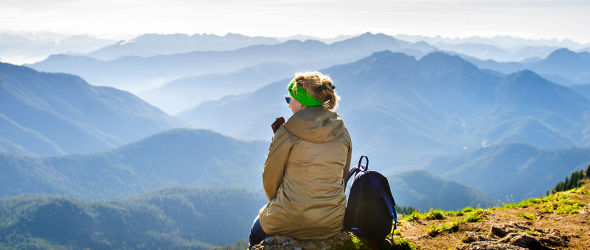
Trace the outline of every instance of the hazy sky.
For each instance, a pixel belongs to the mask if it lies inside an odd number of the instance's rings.
[[[230,32],[249,35],[284,36],[303,34],[321,37],[331,37],[341,34],[356,34],[366,32],[380,32],[392,35],[403,34],[439,35],[450,37],[509,35],[531,38],[568,38],[585,43],[590,43],[590,0],[562,0],[558,1],[540,0],[369,0],[360,1],[340,0],[249,0],[245,1],[229,0],[84,0],[0,0],[0,31],[46,31],[76,33],[115,37],[145,33],[212,33],[221,35]]]

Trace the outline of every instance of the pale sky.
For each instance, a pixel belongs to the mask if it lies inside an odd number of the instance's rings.
[[[590,0],[444,0],[366,0],[362,1],[340,0],[213,0],[209,1],[195,0],[10,0],[0,0],[0,31],[44,31],[83,34],[114,38],[149,33],[209,33],[222,35],[229,32],[250,35],[281,37],[302,34],[325,38],[332,37],[342,34],[357,34],[367,32],[391,34],[403,34],[454,37],[509,35],[528,38],[559,39],[567,38],[582,43],[590,43]]]

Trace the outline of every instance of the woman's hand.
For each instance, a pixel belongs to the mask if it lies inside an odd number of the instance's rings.
[[[277,133],[276,132],[280,127],[282,125],[285,123],[285,119],[282,117],[277,117],[273,123],[272,123],[271,127],[273,131],[273,133]]]

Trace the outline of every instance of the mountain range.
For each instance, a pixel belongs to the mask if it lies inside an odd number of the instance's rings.
[[[83,155],[71,155],[55,157],[37,157],[0,153],[0,187],[0,198],[22,194],[55,194],[87,199],[117,199],[144,192],[151,189],[177,185],[195,185],[211,187],[239,187],[257,190],[262,188],[260,181],[264,161],[268,148],[268,143],[259,141],[240,141],[206,130],[175,129],[153,135],[139,141],[102,152]]]
[[[184,186],[157,190],[144,194],[117,201],[86,201],[60,196],[38,195],[24,195],[0,199],[0,248],[5,249],[178,249],[209,249],[232,243],[239,239],[247,238],[251,224],[259,209],[267,200],[262,192],[253,192],[242,189],[190,187]]]
[[[330,66],[336,64],[354,61],[376,51],[385,50],[402,51],[414,55],[421,55],[435,48],[423,42],[413,43],[405,42],[383,34],[373,34],[367,33],[356,37],[330,44],[312,40],[301,41],[293,40],[278,44],[270,45],[255,45],[235,50],[223,51],[195,51],[177,54],[153,56],[149,57],[129,56],[108,61],[104,61],[84,56],[60,55],[53,55],[45,60],[28,66],[38,70],[53,72],[64,72],[78,75],[96,85],[106,85],[132,91],[136,93],[160,87],[163,83],[180,78],[216,73],[226,73],[263,63],[283,63],[302,66],[306,69],[316,69]]]
[[[79,77],[61,73],[42,73],[26,67],[0,63],[0,138],[22,149],[38,155],[55,155],[73,153],[86,153],[104,150],[139,139],[151,134],[182,125],[181,121],[168,115],[164,112],[127,92],[108,87],[98,87],[90,85]]]
[[[443,42],[432,44],[441,50],[455,53],[459,53],[470,57],[474,57],[480,60],[492,60],[502,62],[518,62],[536,60],[541,60],[538,58],[544,58],[554,51],[561,48],[560,47],[548,46],[528,46],[516,49],[505,49],[494,46],[494,45],[478,43],[464,43],[456,44],[442,43]]]
[[[523,71],[507,75],[487,70],[482,70],[460,57],[438,52],[427,55],[418,60],[408,55],[386,51],[376,53],[355,62],[336,66],[321,70],[331,76],[342,99],[338,111],[343,118],[352,136],[355,153],[372,155],[389,166],[414,166],[434,156],[460,152],[485,146],[519,142],[528,143],[544,148],[555,148],[590,145],[588,130],[590,107],[590,101],[575,91],[548,81],[531,71]],[[196,127],[212,129],[234,137],[248,139],[268,139],[273,135],[268,125],[278,116],[289,116],[289,111],[281,98],[286,92],[288,78],[268,85],[248,94],[224,97],[219,100],[204,103],[178,115]]]
[[[396,38],[408,41],[424,41],[433,44],[445,43],[446,44],[478,44],[489,45],[507,50],[521,49],[527,47],[565,47],[577,50],[588,46],[590,44],[583,44],[572,40],[566,39],[559,40],[557,39],[534,39],[518,37],[503,35],[499,35],[491,37],[478,36],[464,37],[457,37],[453,38],[449,37],[436,36],[406,35],[401,34],[395,36]]]
[[[273,67],[264,67],[271,65],[287,65],[282,69],[296,71],[314,70],[338,64],[351,62],[379,50],[401,51],[418,58],[429,52],[441,49],[457,54],[481,68],[490,69],[507,74],[529,69],[554,82],[566,85],[590,83],[589,63],[585,52],[575,53],[566,49],[554,50],[558,47],[543,46],[526,46],[513,51],[481,43],[438,43],[436,47],[421,41],[411,43],[382,34],[365,34],[329,44],[313,40],[300,41],[296,40],[279,43],[276,39],[229,34],[225,36],[176,34],[170,35],[146,34],[135,39],[106,47],[100,50],[112,54],[108,60],[98,60],[90,56],[72,55],[54,55],[44,61],[29,65],[36,69],[53,72],[65,72],[79,75],[93,84],[112,86],[130,91],[170,113],[177,113],[203,101],[216,99],[221,97],[217,92],[207,93],[202,91],[202,87],[206,85],[214,90],[229,90],[226,94],[243,94],[244,85],[249,85],[253,81],[236,79],[231,76],[255,69],[261,72],[268,71],[267,78],[272,80],[256,81],[257,87],[283,77],[282,71],[275,71]],[[498,57],[502,54],[511,54],[519,58],[503,58],[503,61],[528,59],[521,62],[499,62],[491,60],[481,60],[492,56]],[[213,75],[222,75],[222,80],[201,84],[202,77],[209,78]],[[562,50],[575,54],[569,55]]]
[[[450,156],[435,158],[422,168],[444,178],[468,185],[505,202],[517,202],[521,200],[546,194],[565,176],[569,176],[573,171],[587,168],[590,164],[590,148],[568,148],[552,150],[545,150],[526,144],[508,144],[487,147],[471,152]]]
[[[147,57],[161,55],[175,54],[196,51],[215,51],[234,50],[254,45],[259,45],[264,44],[268,45],[281,43],[278,39],[269,37],[251,37],[238,34],[229,33],[223,36],[211,34],[195,34],[191,35],[185,34],[144,34],[127,41],[121,41],[101,48],[88,53],[86,55],[94,58],[107,61],[127,56],[136,56]]]
[[[170,113],[175,114],[198,105],[206,101],[215,100],[228,95],[234,95],[246,93],[261,87],[278,79],[282,79],[290,76],[304,67],[300,66],[283,63],[264,63],[228,73],[207,74],[193,77],[187,77],[171,81],[156,89],[137,94],[154,105],[155,105]]]
[[[206,130],[175,129],[157,134],[134,143],[128,144],[109,151],[84,155],[72,155],[56,157],[39,157],[0,153],[0,170],[3,174],[0,178],[0,198],[24,194],[50,194],[89,199],[107,200],[124,198],[158,188],[180,185],[196,185],[204,187],[237,187],[260,191],[262,187],[261,178],[263,162],[268,149],[268,143],[260,141],[240,141]],[[454,209],[465,206],[478,206],[487,207],[498,203],[494,199],[469,187],[434,176],[425,171],[419,171],[390,176],[391,188],[399,204],[426,210],[430,207],[450,209]]]
[[[52,54],[65,53],[73,54],[84,53],[103,47],[115,42],[114,40],[95,37],[87,35],[71,35],[48,32],[0,32],[0,62],[7,62],[15,64],[30,63],[43,60]]]
[[[422,211],[429,211],[430,209],[457,210],[467,206],[474,207],[488,207],[497,206],[501,203],[496,199],[471,187],[461,184],[457,182],[444,179],[434,175],[427,171],[421,170],[413,170],[407,172],[387,177],[389,182],[391,191],[398,206],[409,206]]]
[[[590,52],[575,52],[565,48],[561,48],[553,51],[548,56],[541,60],[536,60],[520,62],[498,62],[491,60],[484,61],[476,58],[464,57],[467,60],[473,63],[483,69],[489,69],[505,73],[511,73],[527,69],[531,70],[552,81],[560,84],[568,86],[576,84],[590,84]]]

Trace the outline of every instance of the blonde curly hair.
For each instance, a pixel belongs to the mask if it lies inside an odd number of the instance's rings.
[[[294,89],[298,86],[302,87],[307,93],[311,95],[320,102],[324,103],[322,106],[327,110],[332,110],[337,108],[340,97],[336,94],[334,86],[330,77],[320,72],[302,72],[296,73],[294,78],[296,82],[292,89]]]

